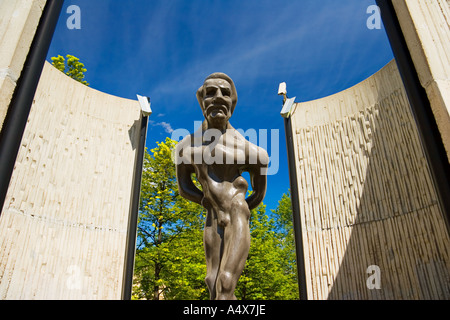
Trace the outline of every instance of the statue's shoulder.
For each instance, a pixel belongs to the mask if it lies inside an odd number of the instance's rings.
[[[186,147],[191,145],[191,139],[192,134],[188,134],[190,135],[185,136],[182,140],[177,143],[176,148],[178,150]]]
[[[191,142],[191,138],[192,134],[189,134],[186,136],[177,143],[177,148],[183,147],[190,144]]]
[[[256,144],[246,139],[238,130],[234,130],[233,134],[233,138],[235,141],[235,146],[240,149],[245,150],[247,158],[251,158],[255,157],[257,160],[256,164],[261,165],[267,165],[269,161],[269,157],[267,152],[264,148],[260,147]]]
[[[201,136],[199,138],[198,134],[197,134],[193,133],[195,134],[190,134],[184,137],[182,140],[177,143],[176,147],[176,151],[177,155],[185,157],[189,157],[193,155],[193,154],[197,152],[201,152],[202,141]]]

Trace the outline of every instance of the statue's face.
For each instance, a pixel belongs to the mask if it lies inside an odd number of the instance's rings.
[[[203,113],[208,122],[213,125],[222,125],[223,123],[228,121],[231,116],[232,100],[231,96],[232,92],[231,86],[226,80],[220,79],[207,79],[204,84],[203,89],[203,107],[204,105]]]

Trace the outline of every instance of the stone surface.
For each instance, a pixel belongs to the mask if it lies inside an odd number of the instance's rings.
[[[17,81],[19,78],[37,28],[46,0],[0,0],[0,130],[1,130]]]
[[[396,64],[392,61],[376,74],[353,87],[325,98],[296,104],[291,117],[293,131],[299,194],[299,202],[307,285],[308,299],[450,299],[450,240],[443,214],[441,210],[407,97]],[[380,276],[377,283],[373,272],[367,270],[379,270],[376,276]]]
[[[141,117],[139,102],[109,95],[88,87],[68,77],[46,62],[37,90],[20,148],[0,220],[0,299],[121,299],[131,196]]]
[[[450,162],[450,45],[450,9],[448,1],[442,0],[398,0],[393,2],[394,7],[396,12],[422,86],[425,88],[446,150]]]

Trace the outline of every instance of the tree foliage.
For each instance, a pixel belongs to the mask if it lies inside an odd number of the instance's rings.
[[[206,213],[202,207],[181,197],[178,192],[174,166],[170,152],[175,148],[176,142],[168,138],[163,142],[157,143],[157,147],[145,153],[141,192],[133,292],[133,299],[189,299],[200,300],[210,298],[204,279],[206,275],[206,266],[203,245],[203,228]],[[250,300],[255,299],[298,299],[298,290],[294,254],[290,202],[288,193],[280,200],[278,208],[272,211],[269,218],[263,203],[251,212],[250,226],[251,230],[251,247],[246,266],[236,288],[236,296],[240,299]]]
[[[292,222],[290,218],[286,219],[279,217],[280,213],[288,218],[290,211],[290,199],[285,193],[276,210],[272,210],[271,218],[266,213],[266,206],[262,204],[252,211],[250,224],[251,232],[251,245],[247,262],[236,289],[236,295],[238,299],[247,300],[285,300],[298,299],[298,287],[296,273],[296,262],[295,257],[293,233],[285,232],[287,230],[292,230]],[[289,206],[286,205],[289,200]]]
[[[51,58],[53,66],[73,79],[88,86],[90,85],[84,79],[85,75],[84,74],[88,70],[83,66],[85,65],[78,60],[80,59],[71,55],[66,55],[67,61],[63,56],[59,55]]]
[[[171,157],[171,151],[175,146],[175,141],[167,138],[165,142],[157,143],[157,147],[145,154],[141,191],[140,212],[138,226],[138,241],[136,255],[135,277],[139,285],[134,291],[135,298],[155,299],[206,299],[208,294],[204,283],[204,274],[207,272],[203,255],[202,230],[204,215],[202,207],[181,197],[178,192],[175,170]]]

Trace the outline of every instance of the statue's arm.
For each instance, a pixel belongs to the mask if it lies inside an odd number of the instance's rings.
[[[258,164],[249,167],[250,181],[252,186],[253,192],[246,200],[250,210],[256,208],[264,199],[267,187],[267,170],[269,159],[266,151],[262,149],[258,149]]]
[[[253,192],[246,200],[250,210],[254,209],[255,208],[263,201],[266,191],[267,184],[267,180],[266,175],[256,174],[249,173],[251,178],[250,178],[252,186]]]
[[[203,197],[203,192],[198,189],[193,182],[191,176],[195,171],[192,165],[180,164],[176,166],[177,183],[180,195],[185,198],[196,203],[201,204]]]

